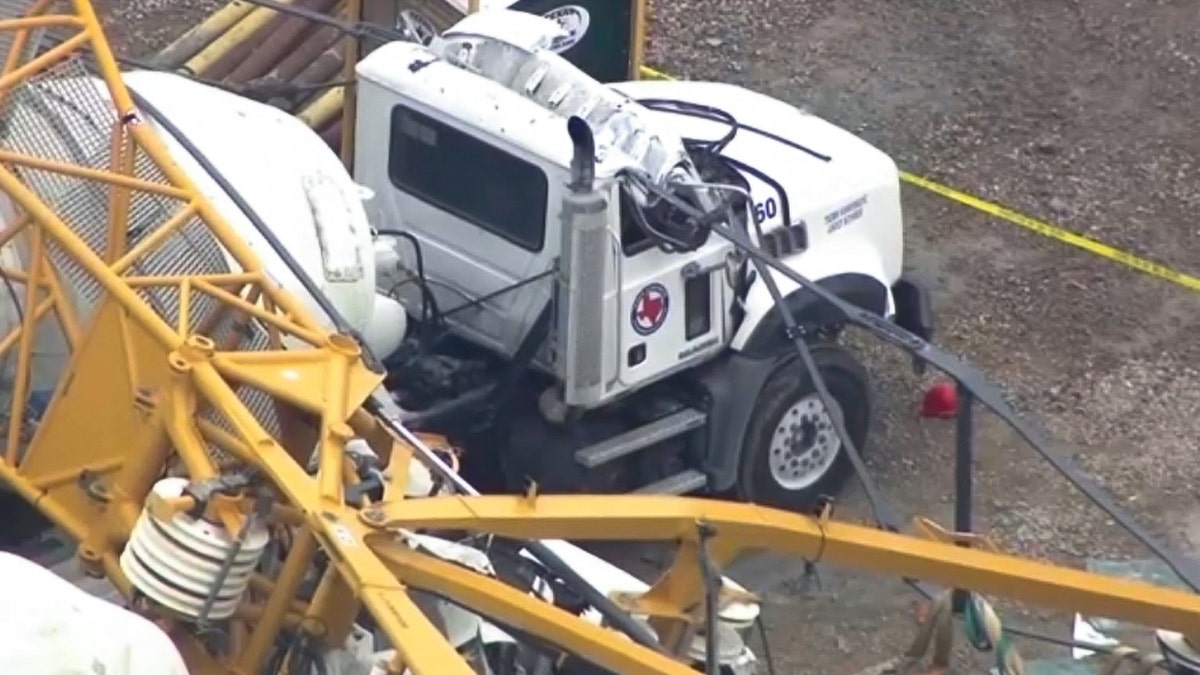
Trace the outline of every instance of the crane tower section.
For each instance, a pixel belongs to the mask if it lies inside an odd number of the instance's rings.
[[[25,17],[0,22],[12,45],[0,81],[0,272],[5,286],[0,296],[1,413],[5,418],[0,477],[80,542],[80,557],[127,592],[154,546],[137,538],[139,524],[154,519],[141,508],[168,476],[189,486],[165,498],[178,498],[205,481],[223,481],[216,492],[230,493],[228,481],[259,471],[279,485],[312,484],[302,469],[323,439],[338,437],[326,488],[334,495],[342,488],[341,447],[351,435],[346,421],[383,378],[364,365],[357,341],[328,331],[296,297],[280,290],[290,282],[265,269],[250,237],[231,226],[185,163],[190,160],[141,112],[123,81],[88,2],[74,2],[72,11],[57,13],[38,1]],[[243,508],[218,508],[224,529],[237,533],[248,520]],[[262,465],[264,454],[287,458],[285,445],[307,449],[279,465],[288,476]],[[58,44],[42,51],[30,48],[35,37],[48,30],[59,38]],[[194,611],[201,605],[185,598],[180,606]],[[169,513],[155,517],[173,528]]]

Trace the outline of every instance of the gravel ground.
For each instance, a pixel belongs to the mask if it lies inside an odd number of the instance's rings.
[[[1200,34],[1195,29],[1195,0],[1064,0],[1048,3],[845,0],[673,0],[656,3],[648,59],[675,75],[735,82],[793,102],[856,132],[893,155],[901,166],[1186,271],[1200,270],[1200,183],[1195,180],[1200,137],[1188,131],[1200,100]],[[1184,551],[1200,547],[1200,512],[1196,504],[1195,439],[1200,438],[1199,340],[1200,302],[1196,295],[1071,249],[915,189],[905,188],[910,266],[935,280],[942,344],[976,362],[1003,384],[1018,404],[1145,523]],[[822,567],[820,590],[804,589],[797,564],[761,559],[742,570],[764,593],[777,673],[848,673],[898,654],[912,633],[913,596],[898,582]],[[1141,555],[1135,546],[992,418],[979,422],[978,517],[1002,544],[1023,553],[1078,564],[1083,556]],[[882,416],[869,456],[875,477],[899,512],[950,521],[952,430],[947,423],[915,419],[921,384],[898,358],[868,349],[877,362]],[[149,54],[211,8],[213,3],[166,0],[108,0],[99,4],[119,48],[130,54]],[[1007,620],[1064,635],[1070,625],[1065,617],[998,604]],[[841,516],[862,516],[862,499],[854,489],[841,499]],[[1021,642],[1025,654],[1063,654]]]
[[[221,0],[94,0],[93,5],[105,28],[106,34],[114,49],[122,55],[134,57],[147,57],[156,53],[192,26],[226,3]]]
[[[855,131],[894,156],[903,167],[1188,272],[1197,270],[1200,188],[1194,179],[1200,139],[1186,131],[1200,81],[1200,36],[1193,30],[1195,3],[1098,0],[1043,3],[834,0],[720,2],[676,0],[656,7],[649,60],[677,75],[732,81],[790,101]],[[1145,523],[1180,549],[1192,551],[1200,541],[1194,485],[1200,473],[1191,463],[1200,429],[1200,390],[1196,364],[1200,301],[1194,293],[1145,277],[914,189],[905,189],[910,266],[936,280],[941,343],[983,367],[1080,462]],[[978,470],[979,516],[1002,544],[1026,554],[1077,563],[1082,556],[1141,555],[1133,544],[994,419],[981,429]],[[791,593],[787,579],[777,586],[769,616],[782,673],[846,673],[889,657],[906,645],[912,630],[910,595],[899,583],[834,573],[823,598]],[[899,510],[950,520],[952,430],[943,422],[914,421],[920,383],[895,359],[885,359],[879,373],[884,418],[870,452],[875,476]],[[1064,616],[1011,611],[1004,618],[1064,635],[1070,624]],[[861,500],[846,496],[843,513],[861,512]],[[1049,653],[1021,642],[1025,653]]]

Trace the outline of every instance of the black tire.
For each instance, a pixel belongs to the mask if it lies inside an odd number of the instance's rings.
[[[789,359],[764,385],[757,399],[742,447],[737,493],[741,500],[797,512],[809,512],[825,497],[835,497],[853,473],[852,465],[832,426],[822,430],[817,423],[805,424],[805,430],[812,429],[814,433],[833,433],[835,459],[808,485],[797,483],[790,488],[774,476],[771,466],[772,443],[777,429],[795,404],[816,394],[816,388],[799,357]],[[816,345],[811,347],[813,358],[829,392],[841,408],[845,428],[855,447],[863,454],[871,423],[871,409],[869,376],[864,366],[846,350],[836,345]],[[798,460],[792,458],[792,467],[798,466]],[[804,419],[803,413],[797,413],[798,419]]]

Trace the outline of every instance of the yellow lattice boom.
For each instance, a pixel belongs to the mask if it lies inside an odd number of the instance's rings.
[[[281,628],[312,625],[328,645],[339,644],[362,602],[392,639],[401,661],[417,675],[469,673],[471,669],[412,602],[396,577],[407,559],[402,551],[371,552],[368,535],[385,532],[344,501],[345,482],[357,480],[342,451],[351,436],[364,438],[402,476],[410,454],[360,406],[383,379],[362,362],[360,346],[348,336],[326,333],[301,305],[267,278],[259,261],[172,159],[130,98],[90,3],[80,1],[58,14],[39,1],[24,18],[0,22],[0,30],[15,35],[0,83],[5,123],[0,138],[0,189],[7,196],[3,275],[17,316],[0,347],[12,374],[1,477],[79,542],[78,558],[176,636],[194,672],[258,672]],[[275,578],[254,577],[250,596],[231,621],[231,647],[219,655],[166,610],[139,597],[117,560],[144,507],[163,512],[193,508],[186,497],[170,503],[148,499],[155,481],[173,474],[199,483],[247,469],[257,471],[279,500],[269,517],[273,527],[291,529],[289,554]],[[658,654],[640,655],[616,635],[520,596],[504,614],[522,624],[556,629],[566,620],[569,634],[607,648],[598,661],[643,672],[688,672],[684,666]],[[219,494],[206,514],[232,532],[240,531],[255,501],[250,495]],[[326,548],[332,561],[310,604],[292,600],[318,546]],[[59,44],[39,54],[30,43],[44,29],[62,36]],[[463,588],[508,590],[495,581],[471,579]],[[304,470],[314,445],[319,459],[315,478]],[[434,574],[463,575],[461,570],[434,567]]]
[[[7,398],[0,477],[75,539],[82,564],[113,582],[135,609],[158,621],[179,644],[193,673],[259,673],[281,630],[301,631],[329,646],[341,643],[361,609],[369,611],[398,652],[393,667],[421,675],[469,675],[471,668],[410,599],[407,587],[427,590],[574,653],[612,672],[634,675],[694,673],[670,655],[702,617],[698,522],[714,528],[711,555],[719,565],[750,549],[770,549],[1113,617],[1194,634],[1200,627],[1200,597],[959,546],[753,506],[673,497],[441,497],[407,499],[389,484],[379,502],[346,503],[346,487],[358,480],[343,447],[352,436],[367,440],[402,488],[412,450],[363,406],[383,379],[365,364],[359,344],[349,336],[330,332],[266,275],[262,264],[171,157],[130,98],[89,2],[77,0],[65,11],[37,1],[27,17],[0,22],[11,47],[0,80],[1,269],[8,301],[0,347]],[[678,541],[675,565],[630,609],[650,616],[667,650],[656,652],[479,573],[424,554],[403,543],[398,533],[424,529],[492,533],[508,537]],[[196,498],[151,499],[151,488],[166,475],[202,483],[235,473],[254,477],[252,487],[217,494],[202,504],[204,515],[233,534],[262,513],[274,535],[290,543],[279,569],[251,576],[249,591],[228,621],[228,645],[215,647],[196,628],[137,593],[118,560],[142,512],[169,514],[197,508]],[[319,548],[330,560],[310,602],[295,598]],[[32,44],[43,29],[62,35],[60,44],[39,52]],[[306,469],[315,447],[316,474]]]
[[[354,434],[371,439],[388,458],[392,444],[365,415],[353,414],[383,378],[363,365],[358,344],[346,336],[327,334],[297,302],[268,280],[259,261],[174,162],[134,106],[89,3],[74,2],[71,11],[49,12],[50,3],[38,2],[26,17],[0,22],[0,30],[14,34],[0,84],[5,120],[0,138],[0,188],[7,197],[3,274],[16,318],[0,345],[11,378],[1,476],[79,542],[79,558],[132,598],[135,594],[116,560],[155,481],[166,475],[183,475],[196,482],[248,467],[262,472],[288,505],[275,509],[274,523],[326,523],[315,530],[323,540],[350,515],[343,505],[343,443]],[[301,532],[294,541],[293,561],[277,579],[255,579],[269,601],[247,604],[234,657],[219,668],[198,643],[184,645],[196,672],[257,671],[281,624],[298,614],[286,603],[300,579],[286,575],[312,557],[312,535]],[[353,565],[347,576],[374,588],[360,594],[369,605],[389,604],[382,623],[417,635],[435,662],[455,661],[441,672],[465,672],[460,658],[410,604],[392,575],[377,559]],[[240,530],[249,499],[215,499],[214,515],[232,532]],[[319,597],[349,599],[334,565]],[[29,43],[44,29],[61,35],[61,43],[37,55]],[[320,465],[315,479],[306,474],[302,462],[318,442]],[[33,393],[51,394],[38,412]],[[315,517],[322,502],[334,509]]]

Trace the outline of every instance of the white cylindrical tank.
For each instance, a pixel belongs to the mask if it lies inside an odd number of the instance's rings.
[[[125,83],[166,116],[193,143],[246,200],[356,331],[366,331],[376,305],[374,249],[361,191],[330,147],[300,120],[279,109],[174,74],[144,71],[126,73]],[[176,140],[151,121],[173,156],[223,216],[235,227],[264,263],[271,276],[289,292],[305,300],[315,316],[322,317],[321,310],[232,200]]]
[[[302,122],[283,111],[179,76],[155,71],[126,73],[126,83],[172,122],[236,190],[356,331],[366,330],[376,306],[374,248],[360,189],[325,142]],[[97,169],[109,169],[112,127],[116,115],[101,81],[79,77],[51,78],[34,87],[19,88],[9,99],[10,118],[0,133],[0,148]],[[334,326],[297,278],[221,186],[182,145],[155,122],[147,118],[173,159],[260,260],[269,276],[286,291],[300,299],[329,330]],[[99,253],[105,248],[110,191],[105,186],[49,173],[22,170],[22,179]],[[227,271],[237,265],[201,228],[191,227],[154,255],[158,258],[136,274],[191,274]],[[127,218],[128,237],[135,241],[163,223],[178,206],[140,192]],[[66,271],[58,264],[80,312],[86,316],[100,295],[79,269]],[[143,154],[136,170],[140,178],[157,173]],[[11,208],[0,213],[5,224],[12,222]],[[166,299],[159,304],[178,305],[176,300]]]
[[[390,324],[371,327],[372,351],[391,350],[406,327],[395,322],[395,309],[376,298],[374,247],[360,189],[325,142],[299,120],[278,109],[172,74],[138,71],[124,75],[129,86],[172,122],[243,198],[356,332],[367,332],[378,304],[391,318]],[[8,95],[5,124],[0,129],[0,149],[92,169],[111,171],[113,130],[118,118],[104,85],[81,69],[67,68],[30,86],[17,87]],[[232,227],[234,236],[249,246],[273,281],[310,310],[314,318],[330,331],[335,325],[231,197],[179,141],[148,119],[173,160]],[[99,255],[106,255],[111,189],[97,182],[16,166],[20,179]],[[189,275],[223,273],[239,268],[209,232],[194,222],[179,230],[128,272],[137,275]],[[58,321],[45,316],[36,329],[29,410],[36,416],[52,395],[66,368],[68,352]],[[103,293],[99,285],[60,250],[51,250],[52,265],[84,329]],[[151,234],[183,206],[181,202],[137,190],[124,223],[129,246]],[[24,287],[11,279],[0,291],[0,331],[7,335],[26,312]],[[0,265],[15,271],[28,271],[30,236],[21,233],[0,250]],[[179,294],[169,289],[143,289],[139,291],[165,320],[174,324],[179,318]],[[16,350],[0,361],[0,409],[7,410]],[[194,293],[190,316],[195,328],[217,307],[213,299]],[[145,153],[137,153],[134,174],[147,181],[166,182]],[[249,403],[262,422],[272,429],[273,412],[265,398],[256,393]],[[270,342],[260,328],[243,337],[240,349],[265,349]],[[12,201],[0,194],[0,229],[16,221]]]
[[[407,315],[404,306],[394,298],[380,293],[376,293],[372,319],[361,336],[378,358],[384,359],[396,351],[403,341],[407,328]]]
[[[69,352],[58,322],[48,315],[40,322],[35,330],[36,342],[33,350],[30,388],[32,403],[35,409],[50,397],[67,363]],[[0,338],[20,326],[26,312],[26,286],[18,281],[0,278]],[[27,238],[17,236],[0,249],[0,266],[7,270],[22,270],[28,267]],[[0,410],[7,411],[10,394],[16,372],[17,348],[12,348],[0,361]],[[0,192],[0,229],[12,222],[16,217],[12,202],[6,195]]]

